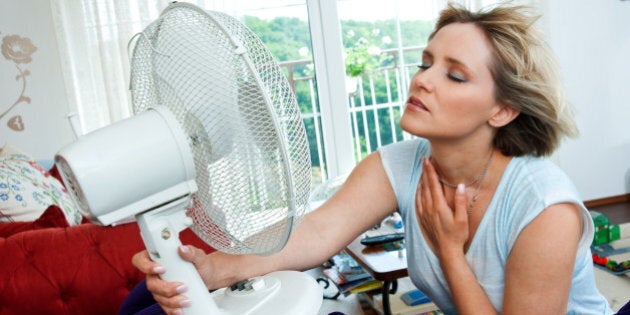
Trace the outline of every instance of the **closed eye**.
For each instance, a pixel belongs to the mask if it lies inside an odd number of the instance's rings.
[[[419,70],[428,70],[426,69],[430,68],[431,65],[427,63],[423,63],[419,65],[418,66]]]
[[[448,76],[448,78],[458,83],[463,83],[467,82],[467,80],[461,76],[450,73],[446,75]]]
[[[457,83],[463,83],[467,82],[467,79],[462,75],[458,73],[448,72],[446,75],[448,79],[449,79]],[[432,66],[432,64],[428,62],[423,62],[423,63],[417,66],[419,70],[417,71],[424,71],[428,69]]]

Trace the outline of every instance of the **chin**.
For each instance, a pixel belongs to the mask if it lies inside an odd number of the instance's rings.
[[[402,130],[413,135],[418,136],[418,129],[416,125],[414,125],[418,123],[413,118],[408,116],[408,115],[403,114],[399,123],[400,126]]]
[[[416,137],[425,138],[427,140],[434,137],[436,128],[432,128],[425,123],[419,121],[411,117],[405,117],[404,114],[399,123],[402,130]]]

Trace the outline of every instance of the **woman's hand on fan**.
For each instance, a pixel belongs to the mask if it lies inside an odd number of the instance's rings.
[[[134,255],[132,261],[135,267],[146,274],[146,284],[147,288],[152,294],[154,298],[167,314],[182,314],[181,309],[190,305],[190,300],[184,295],[188,288],[185,283],[177,282],[168,282],[161,279],[160,277],[166,270],[163,266],[153,261],[146,250],[145,250]],[[180,255],[186,260],[191,261],[199,270],[201,260],[205,254],[202,250],[191,246],[182,246],[179,250]]]
[[[217,260],[212,258],[216,253],[208,255],[203,250],[191,245],[183,245],[179,247],[178,252],[182,259],[191,263],[194,265],[205,284],[210,289],[214,289],[226,286],[233,283],[228,283],[226,284],[217,279],[220,273],[217,269],[212,267],[215,265],[212,261]],[[228,269],[226,268],[221,268],[221,270]],[[230,265],[228,260],[227,265]]]

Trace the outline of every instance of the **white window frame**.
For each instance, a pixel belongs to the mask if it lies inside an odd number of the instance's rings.
[[[307,4],[311,37],[313,45],[313,59],[317,84],[318,96],[320,108],[326,158],[326,167],[328,178],[332,178],[349,173],[355,165],[354,156],[354,151],[347,93],[345,85],[345,66],[343,58],[343,47],[337,7],[337,0],[307,0]]]

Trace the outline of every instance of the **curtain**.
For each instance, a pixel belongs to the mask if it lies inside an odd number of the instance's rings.
[[[106,0],[74,1],[52,0],[52,7],[64,75],[66,83],[69,106],[78,114],[82,133],[94,130],[131,115],[131,99],[128,88],[129,84],[130,62],[129,40],[160,15],[160,11],[167,7],[169,0]],[[215,1],[188,1],[209,9],[225,9],[228,0]]]

